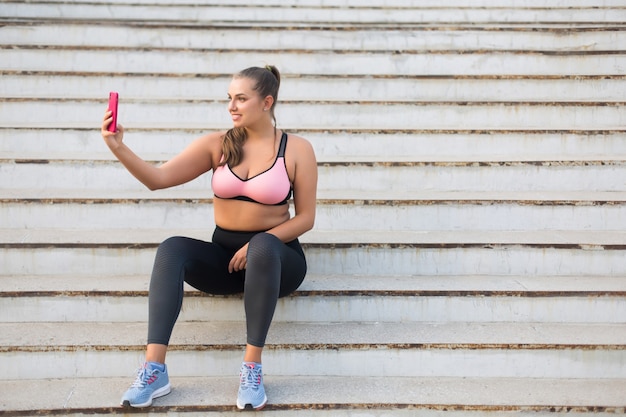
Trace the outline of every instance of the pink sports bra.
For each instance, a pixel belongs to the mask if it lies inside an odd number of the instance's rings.
[[[283,133],[281,139],[277,156],[272,166],[268,169],[254,176],[244,180],[237,176],[227,164],[217,167],[214,171],[211,182],[215,198],[226,199],[233,199],[252,202],[265,205],[283,205],[287,203],[292,193],[292,187],[288,175],[284,158],[285,149],[287,142],[287,134]]]

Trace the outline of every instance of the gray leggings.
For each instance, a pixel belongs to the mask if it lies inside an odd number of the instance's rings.
[[[161,243],[157,251],[149,289],[149,312],[148,343],[168,344],[175,323],[181,310],[183,297],[183,281],[197,289],[210,294],[223,295],[243,292],[247,326],[247,343],[259,347],[263,347],[274,313],[278,298],[288,295],[297,289],[304,279],[307,268],[305,256],[298,240],[284,243],[272,234],[261,232],[245,232],[229,231],[216,227],[213,236],[212,243],[184,237],[172,237]],[[235,252],[249,241],[246,270],[228,273],[228,265]]]

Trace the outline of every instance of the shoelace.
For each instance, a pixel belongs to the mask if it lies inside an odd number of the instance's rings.
[[[244,365],[240,377],[240,381],[242,386],[246,388],[258,389],[261,382],[261,378],[262,372],[259,366],[250,367],[249,365]]]
[[[150,381],[156,377],[154,374],[156,370],[149,369],[143,365],[137,372],[138,372],[137,376],[131,387],[136,388],[144,388]]]

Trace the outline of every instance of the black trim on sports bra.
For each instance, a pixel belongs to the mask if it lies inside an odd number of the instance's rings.
[[[286,174],[287,170],[285,158],[285,154],[288,136],[286,132],[283,132],[282,134],[278,152],[275,160],[271,167],[264,171],[249,178],[245,180],[241,179],[227,164],[226,166],[232,174],[240,180],[244,182],[259,176],[272,169],[275,165],[279,158],[283,158],[283,162]],[[278,203],[272,204],[268,204],[262,203],[249,197],[241,195],[229,198],[228,199],[251,202],[264,205],[271,206],[279,206],[283,205],[288,204],[288,200],[292,197],[293,192],[293,188],[291,186],[287,195],[284,200]],[[215,194],[213,194],[217,198],[224,199]]]
[[[281,138],[280,145],[279,143],[279,148],[277,156],[277,158],[284,157],[287,141],[287,134],[284,132],[283,131]]]

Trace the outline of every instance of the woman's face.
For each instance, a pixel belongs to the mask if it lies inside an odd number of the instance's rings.
[[[263,118],[268,116],[268,112],[263,109],[268,108],[266,101],[253,90],[254,81],[248,78],[233,78],[229,86],[228,95],[229,100],[228,109],[232,119],[234,127],[247,127],[253,125]]]

